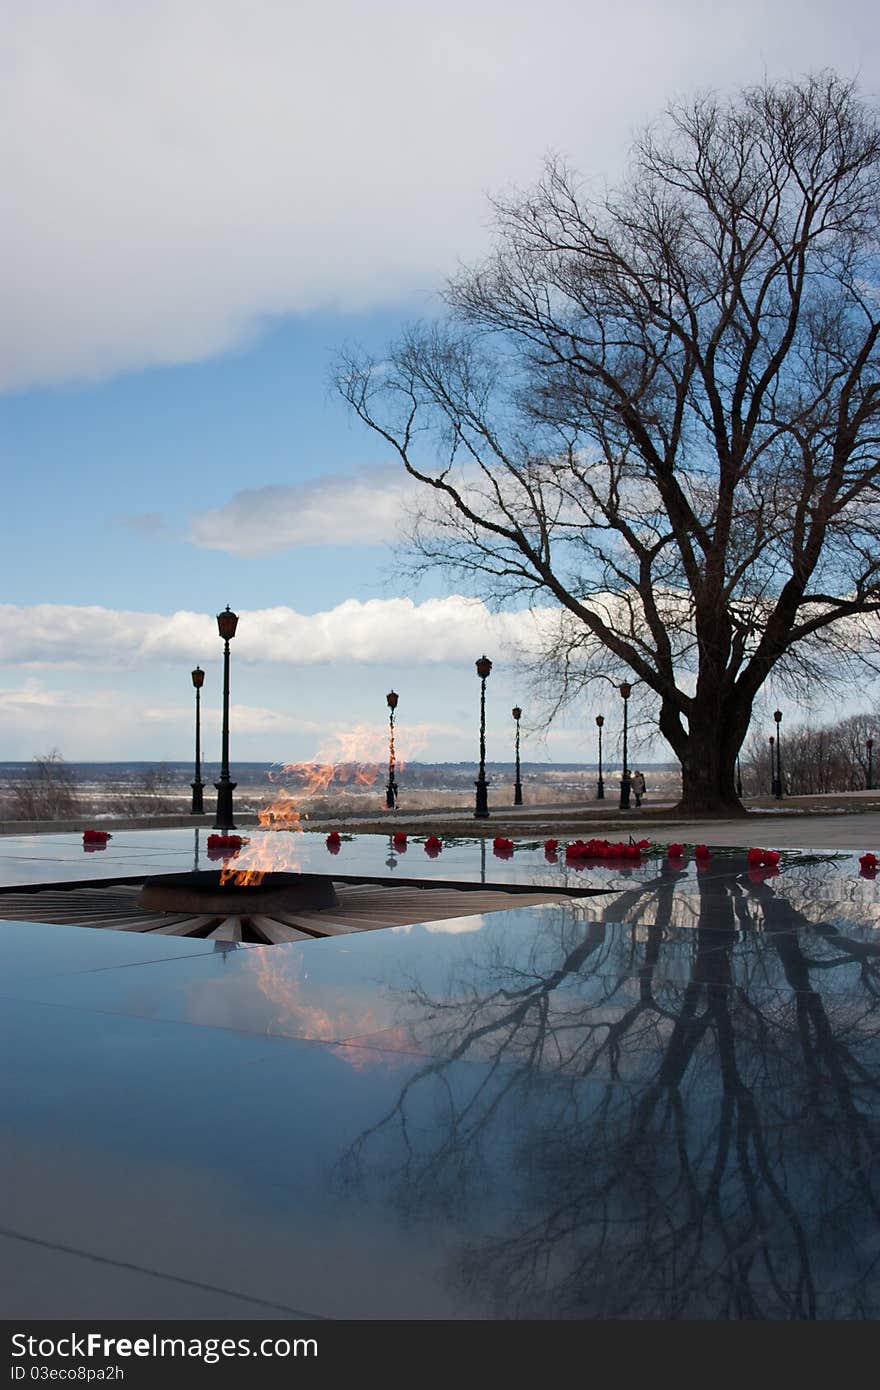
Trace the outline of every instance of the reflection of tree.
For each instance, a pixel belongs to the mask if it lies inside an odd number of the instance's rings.
[[[431,1206],[469,1220],[469,1237],[459,1257],[458,1277],[505,1315],[540,1317],[875,1317],[880,1305],[870,1281],[880,1233],[875,1157],[878,1145],[877,993],[880,946],[831,923],[813,923],[765,882],[751,882],[740,863],[700,878],[695,932],[669,928],[678,875],[667,866],[655,882],[636,886],[608,909],[608,920],[584,924],[574,908],[560,909],[555,927],[542,922],[526,955],[517,956],[497,944],[439,995],[413,985],[406,1008],[425,1021],[432,1060],[409,1079],[392,1111],[357,1141],[349,1169],[368,1182],[381,1143],[399,1144],[390,1177],[398,1200],[413,1216]],[[643,927],[620,927],[640,915]]]

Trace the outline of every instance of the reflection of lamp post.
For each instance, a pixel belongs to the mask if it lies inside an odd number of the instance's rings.
[[[475,818],[489,818],[487,785],[485,771],[485,685],[492,668],[492,663],[484,654],[475,664],[481,683],[480,740],[480,757],[478,777],[476,783]]]
[[[774,754],[775,740],[773,736],[769,736],[770,763],[771,777],[771,795],[775,794],[776,779],[775,778],[775,758]]]
[[[872,790],[873,775],[872,774],[872,761],[873,739],[869,737],[866,740],[865,745],[867,756],[867,767],[866,790]]]
[[[781,730],[782,712],[777,709],[773,715],[776,725],[777,730],[776,737],[776,769],[774,789],[774,794],[777,799],[781,799],[783,795],[782,770],[781,759]]]
[[[520,722],[522,711],[517,705],[512,711],[512,715],[515,721],[516,728],[515,745],[515,776],[514,805],[523,805],[520,766]]]
[[[389,764],[388,781],[386,789],[386,807],[391,810],[396,809],[397,797],[397,786],[395,778],[394,716],[399,696],[392,690],[386,695],[386,700],[389,711]]]
[[[630,809],[630,779],[628,765],[628,700],[631,694],[632,688],[631,684],[623,681],[618,688],[624,702],[623,741],[623,768],[622,772],[619,809]]]
[[[604,800],[605,794],[603,775],[602,750],[602,731],[604,723],[604,717],[601,715],[597,715],[595,720],[598,733],[598,765],[597,800]]]
[[[237,784],[231,781],[229,766],[229,674],[230,652],[229,644],[236,632],[238,617],[227,605],[226,610],[217,616],[219,634],[224,643],[223,709],[222,714],[222,754],[220,778],[214,785],[218,792],[216,820],[213,829],[234,830],[233,811],[233,790]]]
[[[204,813],[203,792],[204,783],[201,778],[200,740],[200,691],[204,682],[204,672],[198,665],[191,673],[192,684],[195,690],[195,779],[192,785],[192,795],[191,814],[199,815]]]

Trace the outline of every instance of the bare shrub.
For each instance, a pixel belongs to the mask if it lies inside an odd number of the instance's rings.
[[[31,766],[20,776],[11,780],[7,790],[7,802],[12,819],[39,821],[75,818],[81,812],[81,799],[73,774],[56,747],[43,755],[34,755]]]

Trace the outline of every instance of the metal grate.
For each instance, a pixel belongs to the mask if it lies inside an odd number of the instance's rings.
[[[216,914],[173,914],[144,909],[138,905],[139,884],[77,887],[30,892],[0,891],[0,920],[19,920],[237,942],[241,941],[280,944],[391,926],[437,921],[550,902],[571,902],[568,896],[550,891],[512,894],[505,891],[336,883],[338,905],[332,908],[223,916]]]

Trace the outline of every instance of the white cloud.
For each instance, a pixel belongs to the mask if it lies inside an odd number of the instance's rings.
[[[585,169],[616,173],[632,129],[656,113],[671,93],[835,64],[874,86],[873,8],[862,0],[766,2],[741,0],[732,27],[700,0],[632,1],[609,8],[602,0],[546,0],[538,12],[530,0],[448,0],[444,5],[356,0],[211,0],[80,0],[68,6],[39,0],[6,0],[0,67],[0,149],[4,194],[4,254],[0,262],[0,321],[10,328],[0,347],[0,384],[12,389],[46,381],[100,377],[129,368],[194,361],[244,343],[269,316],[328,307],[360,308],[420,294],[486,242],[486,191],[533,182],[544,152],[560,147]]]
[[[466,917],[451,918],[425,924],[425,928],[429,933],[456,934],[473,932],[481,930],[485,924],[485,919],[483,915],[474,915]]]
[[[201,547],[247,556],[263,554],[303,545],[354,544],[376,544],[397,538],[405,506],[417,492],[425,492],[400,469],[394,466],[366,468],[353,475],[323,477],[294,486],[270,486],[240,491],[219,508],[209,510],[193,519],[189,540]]]
[[[533,613],[493,613],[478,599],[454,595],[417,603],[410,598],[347,600],[332,609],[306,616],[284,606],[242,613],[233,646],[236,662],[300,665],[404,662],[410,665],[460,664],[485,649],[497,657],[518,647],[533,647],[539,631],[559,618],[555,609],[541,609]],[[0,604],[0,665],[8,667],[112,668],[159,663],[184,663],[215,660],[221,647],[214,616],[182,611],[169,615],[127,612],[98,607],[46,604],[24,607]]]

